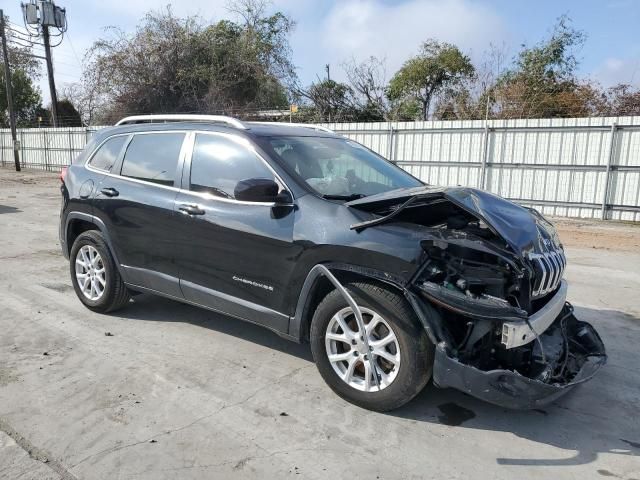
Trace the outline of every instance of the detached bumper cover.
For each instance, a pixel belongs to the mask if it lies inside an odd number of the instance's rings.
[[[437,345],[434,365],[433,380],[438,387],[451,387],[493,404],[513,409],[530,409],[548,404],[567,392],[573,387],[590,379],[606,362],[605,348],[595,329],[588,323],[577,320],[569,311],[566,327],[569,354],[563,351],[558,354],[560,358],[547,358],[549,362],[564,363],[566,372],[564,380],[552,381],[543,381],[539,379],[530,378],[512,370],[496,370],[484,371],[463,363],[449,354],[443,343]],[[563,311],[550,328],[560,328],[561,318],[567,315],[567,311]],[[570,368],[563,358],[572,359]]]

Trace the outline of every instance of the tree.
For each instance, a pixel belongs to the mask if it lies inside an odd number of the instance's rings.
[[[619,84],[608,89],[605,94],[606,102],[606,106],[603,113],[606,115],[617,116],[627,116],[640,115],[640,89],[632,87],[631,85],[625,84]]]
[[[67,98],[63,98],[57,102],[58,126],[65,127],[79,127],[83,125],[83,123],[80,114],[71,101]]]
[[[39,90],[33,83],[25,71],[21,69],[16,69],[11,72],[13,103],[16,115],[16,122],[19,127],[30,126],[33,124],[36,112],[41,106],[41,98]],[[4,71],[0,72],[0,122],[4,128],[9,127],[8,112],[8,107],[6,93],[6,85]]]
[[[490,102],[490,91],[494,88],[497,81],[504,72],[504,67],[506,55],[506,45],[497,46],[492,44],[484,53],[479,63],[475,68],[474,74],[464,78],[454,89],[448,89],[438,97],[434,110],[434,118],[441,120],[461,120],[485,118],[490,112],[486,110]]]
[[[294,83],[295,75],[290,59],[288,38],[294,23],[280,12],[268,16],[264,11],[265,4],[255,0],[245,0],[234,4],[235,12],[245,13],[236,21],[223,20],[208,26],[198,17],[177,18],[169,8],[162,11],[148,13],[134,35],[128,35],[116,29],[110,29],[111,35],[94,43],[88,54],[83,80],[82,91],[98,105],[104,105],[102,121],[110,121],[127,114],[136,113],[189,112],[222,112],[238,114],[253,109],[288,105],[287,86]]]
[[[537,118],[579,116],[589,115],[597,111],[598,96],[597,87],[578,80],[576,73],[579,62],[576,54],[584,44],[586,37],[584,33],[571,27],[571,19],[562,15],[553,29],[549,38],[532,47],[523,47],[516,58],[514,67],[504,73],[497,81],[490,93],[493,101],[492,111],[500,118]]]
[[[41,98],[40,91],[33,81],[39,78],[40,72],[39,64],[36,59],[28,55],[32,50],[26,47],[22,47],[9,43],[8,49],[11,74],[14,105],[16,113],[16,121],[19,126],[30,126],[34,118],[35,112],[41,105]],[[0,68],[0,124],[3,128],[9,126],[4,68]],[[10,30],[7,37],[11,40],[13,35]],[[0,48],[0,63],[4,62]]]
[[[353,97],[353,91],[349,85],[331,80],[323,80],[312,84],[307,90],[301,91],[301,95],[305,97],[311,102],[311,106],[306,109],[305,113],[309,120],[314,121],[331,121],[336,122],[353,120],[352,116],[355,111]]]
[[[357,63],[355,59],[342,64],[348,79],[351,88],[354,93],[354,101],[357,105],[358,115],[360,121],[379,121],[383,120],[388,116],[389,108],[385,95],[386,83],[386,69],[384,61],[370,55],[369,59]]]
[[[404,104],[416,101],[420,104],[420,113],[423,120],[428,118],[432,101],[435,96],[447,89],[453,89],[465,78],[474,74],[474,68],[468,56],[462,54],[456,46],[434,40],[424,42],[418,55],[406,61],[399,71],[392,77],[387,90],[387,96],[393,102]]]
[[[106,95],[101,94],[99,89],[100,83],[94,80],[87,81],[87,77],[91,78],[97,72],[85,72],[81,81],[79,82],[68,84],[62,89],[62,97],[70,102],[76,110],[80,118],[81,125],[94,125],[94,119],[106,110]]]

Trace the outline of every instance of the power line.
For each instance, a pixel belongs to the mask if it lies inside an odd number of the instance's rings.
[[[19,41],[15,39],[8,39],[8,42],[24,48],[30,48],[34,47],[34,44],[30,43],[22,43]]]
[[[82,63],[79,58],[77,54],[72,41],[69,33],[67,33],[67,37],[73,53],[78,64],[78,67],[79,65],[82,69]]]
[[[6,31],[26,40],[31,40],[34,38],[38,38],[31,35],[18,31],[10,27],[6,27]]]

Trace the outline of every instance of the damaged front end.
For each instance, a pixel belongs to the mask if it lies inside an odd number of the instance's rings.
[[[514,409],[527,409],[539,407],[552,402],[574,386],[590,379],[606,361],[605,349],[600,337],[591,325],[576,319],[570,304],[566,304],[556,321],[532,343],[527,346],[519,347],[505,356],[505,352],[497,352],[501,348],[498,344],[490,349],[495,351],[494,358],[482,361],[482,353],[475,355],[449,348],[445,342],[440,342],[436,347],[433,380],[438,387],[452,387],[491,403]]]
[[[562,279],[566,262],[564,252],[554,228],[538,213],[482,191],[467,188],[437,189],[427,188],[404,197],[351,201],[354,208],[364,208],[380,216],[351,227],[357,231],[390,221],[420,224],[423,237],[421,244],[425,255],[420,267],[407,286],[407,296],[436,346],[433,380],[437,386],[455,388],[486,401],[509,408],[534,408],[553,401],[572,387],[591,378],[606,361],[605,347],[592,326],[575,318],[571,305],[566,302],[567,283]]]

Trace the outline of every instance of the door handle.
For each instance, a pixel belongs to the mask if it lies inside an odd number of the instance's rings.
[[[101,193],[108,197],[116,197],[120,194],[119,193],[117,189],[111,187],[101,188]]]
[[[180,211],[186,214],[191,215],[203,215],[205,214],[205,210],[201,209],[198,205],[188,204],[182,204],[179,208]]]

